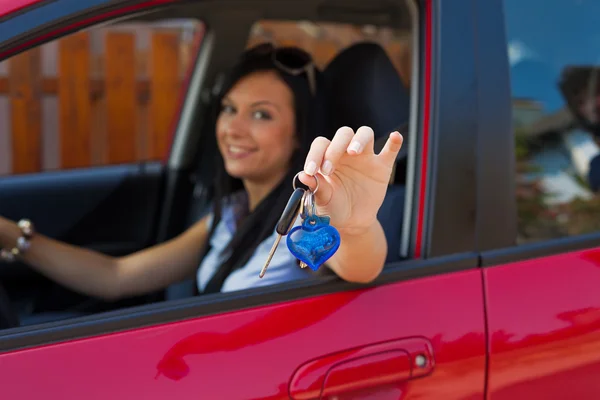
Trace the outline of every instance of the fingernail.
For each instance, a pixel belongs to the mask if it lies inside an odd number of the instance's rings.
[[[329,160],[325,160],[325,161],[322,166],[321,170],[324,175],[329,175],[332,171],[333,166],[331,162]]]
[[[355,141],[351,143],[348,148],[350,151],[354,151],[355,153],[359,153],[361,150],[361,146],[360,142],[356,141]]]
[[[315,162],[314,161],[310,161],[305,168],[305,173],[312,176],[313,175],[314,175],[317,169],[317,166]]]

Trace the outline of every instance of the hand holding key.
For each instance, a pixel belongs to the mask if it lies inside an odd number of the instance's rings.
[[[260,275],[262,278],[282,237],[287,235],[287,248],[299,260],[302,267],[308,266],[315,271],[337,251],[341,243],[340,230],[354,235],[366,232],[377,222],[377,212],[383,202],[395,160],[403,142],[402,136],[397,132],[392,133],[379,155],[374,153],[374,133],[370,127],[360,127],[355,134],[349,127],[341,127],[331,141],[321,137],[314,140],[307,158],[304,171],[299,173],[295,177],[308,186],[310,190],[299,189],[294,185],[295,189],[281,217],[276,229],[278,235]],[[298,215],[303,219],[302,225],[291,229]]]
[[[374,131],[368,127],[360,127],[355,133],[350,127],[341,127],[332,140],[321,137],[315,139],[307,156],[303,173],[299,174],[299,180],[312,189],[316,188],[315,174],[318,176],[319,190],[314,194],[317,213],[321,215],[329,215],[332,224],[341,232],[359,233],[371,227],[377,220],[377,213],[383,202],[396,158],[402,146],[403,138],[399,132],[392,132],[380,154],[374,154]]]
[[[277,237],[270,251],[266,261],[259,275],[260,279],[264,276],[271,260],[283,236],[287,236],[287,248],[300,262],[300,267],[304,268],[308,266],[315,271],[330,258],[336,252],[340,245],[340,236],[336,228],[330,225],[328,216],[317,214],[313,196],[318,190],[318,179],[315,190],[304,190],[295,186],[295,181],[300,172],[294,178],[294,190],[276,226]],[[292,227],[299,215],[303,222],[300,226]]]

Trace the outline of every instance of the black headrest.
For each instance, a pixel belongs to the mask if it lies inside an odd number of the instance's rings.
[[[409,120],[410,106],[410,94],[401,79],[398,72],[382,47],[376,43],[360,42],[345,49],[336,56],[324,70],[325,79],[331,101],[331,117],[332,129],[336,129],[342,126],[349,126],[355,130],[364,125],[372,127],[375,133],[375,139],[386,138],[391,131],[398,130],[406,137],[405,132]]]

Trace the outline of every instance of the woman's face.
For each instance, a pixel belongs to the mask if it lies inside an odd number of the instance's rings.
[[[216,125],[217,142],[225,163],[225,168],[229,175],[252,183],[274,183],[279,181],[287,171],[296,145],[294,100],[292,92],[274,71],[262,71],[250,74],[238,81],[223,99],[222,106]]]

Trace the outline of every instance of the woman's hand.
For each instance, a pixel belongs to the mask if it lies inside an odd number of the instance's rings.
[[[397,132],[392,132],[380,154],[374,154],[374,131],[369,127],[363,126],[357,130],[356,135],[350,127],[340,127],[331,141],[323,137],[316,138],[313,142],[305,163],[304,170],[299,176],[300,181],[314,190],[316,186],[314,175],[317,175],[319,187],[314,196],[318,214],[330,216],[332,225],[342,233],[359,234],[372,228],[377,221],[377,213],[383,202],[397,155],[401,148],[403,141],[402,135]]]

